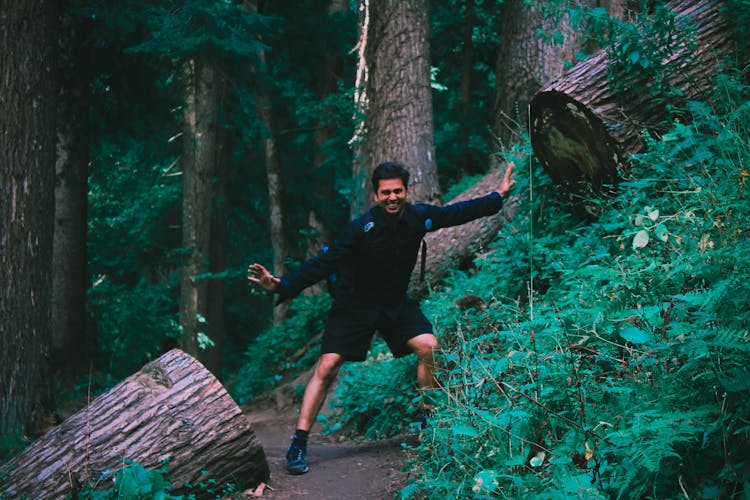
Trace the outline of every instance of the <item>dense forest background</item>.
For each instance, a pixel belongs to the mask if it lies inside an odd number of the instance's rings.
[[[329,298],[323,287],[274,309],[271,297],[248,286],[244,271],[250,262],[265,262],[279,274],[318,250],[349,217],[368,206],[367,174],[380,160],[404,160],[416,170],[411,200],[445,203],[509,161],[515,161],[517,184],[508,222],[480,254],[443,270],[448,276],[430,283],[423,307],[437,328],[442,347],[438,394],[419,394],[409,361],[393,359],[378,341],[366,363],[345,368],[335,405],[322,421],[327,430],[381,437],[403,431],[422,397],[437,399],[438,408],[419,448],[403,497],[511,497],[746,498],[750,493],[749,257],[747,235],[750,206],[744,187],[750,162],[747,47],[750,5],[742,0],[720,2],[733,50],[706,72],[713,77],[697,98],[685,99],[670,79],[686,61],[670,58],[692,35],[669,8],[692,2],[461,0],[429,3],[423,0],[185,1],[16,1],[0,14],[3,84],[0,90],[1,273],[0,318],[0,456],[8,458],[92,394],[102,392],[174,346],[199,358],[244,403],[303,372],[313,364]],[[637,129],[638,148],[618,167],[618,182],[583,198],[565,192],[533,153],[526,110],[534,94],[601,50],[610,55],[608,78],[615,93],[645,95],[662,110],[653,122]],[[641,75],[649,85],[627,87],[625,75]],[[596,217],[581,217],[577,205],[594,206]]]

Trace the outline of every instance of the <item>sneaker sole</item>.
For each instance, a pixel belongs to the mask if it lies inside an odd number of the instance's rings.
[[[307,473],[309,470],[308,466],[303,469],[293,468],[287,468],[287,472],[292,475],[301,475]]]

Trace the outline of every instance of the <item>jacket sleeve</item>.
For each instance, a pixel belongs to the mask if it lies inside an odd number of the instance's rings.
[[[495,214],[501,210],[503,205],[501,194],[494,192],[486,196],[452,204],[444,206],[424,205],[425,223],[425,228],[429,231],[433,231],[439,229],[463,224],[479,218]]]
[[[340,233],[329,247],[323,249],[319,254],[300,265],[296,270],[281,277],[279,296],[277,300],[277,304],[297,296],[306,288],[313,285],[337,271],[342,261],[351,254],[352,249],[357,245],[362,232],[359,221],[353,221]]]

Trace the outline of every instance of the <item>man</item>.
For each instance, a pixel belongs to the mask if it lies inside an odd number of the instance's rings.
[[[279,302],[294,297],[307,287],[327,277],[332,281],[334,302],[328,317],[320,356],[304,394],[295,433],[287,453],[287,471],[292,474],[307,473],[306,451],[307,437],[330,388],[344,361],[365,361],[374,332],[378,330],[394,355],[400,357],[413,352],[417,355],[417,377],[420,387],[427,389],[436,388],[433,353],[437,347],[437,341],[430,323],[421,311],[418,303],[407,296],[408,285],[422,239],[426,232],[457,225],[497,213],[502,207],[502,200],[516,182],[512,178],[513,164],[509,165],[497,191],[484,197],[442,207],[425,204],[413,205],[407,202],[409,172],[403,164],[389,162],[378,165],[372,176],[375,206],[362,216],[352,221],[337,237],[332,245],[288,275],[280,278],[272,275],[262,264],[254,263],[248,267],[248,279],[270,292],[279,293]]]

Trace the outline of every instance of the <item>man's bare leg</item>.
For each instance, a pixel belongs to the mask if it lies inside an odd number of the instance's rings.
[[[314,423],[331,386],[336,377],[344,359],[339,354],[326,353],[321,356],[315,366],[312,377],[306,387],[294,436],[286,454],[287,470],[290,474],[303,474],[309,471],[306,460],[307,444],[310,429]]]
[[[306,386],[300,411],[297,423],[297,429],[309,431],[314,423],[331,386],[335,379],[344,360],[339,354],[331,353],[322,354],[315,366],[312,377]]]
[[[407,342],[407,346],[418,356],[417,373],[417,378],[420,388],[426,390],[436,389],[437,383],[435,376],[434,353],[438,346],[436,337],[431,333],[426,333],[415,336]]]
[[[436,337],[431,333],[426,333],[414,337],[407,342],[408,347],[418,356],[417,373],[417,377],[419,386],[422,391],[427,392],[435,390],[438,386],[435,375],[434,353],[438,346]],[[418,439],[422,438],[421,430],[427,425],[427,418],[434,408],[434,405],[423,401],[420,406],[419,414],[419,418],[421,422],[420,435]]]

